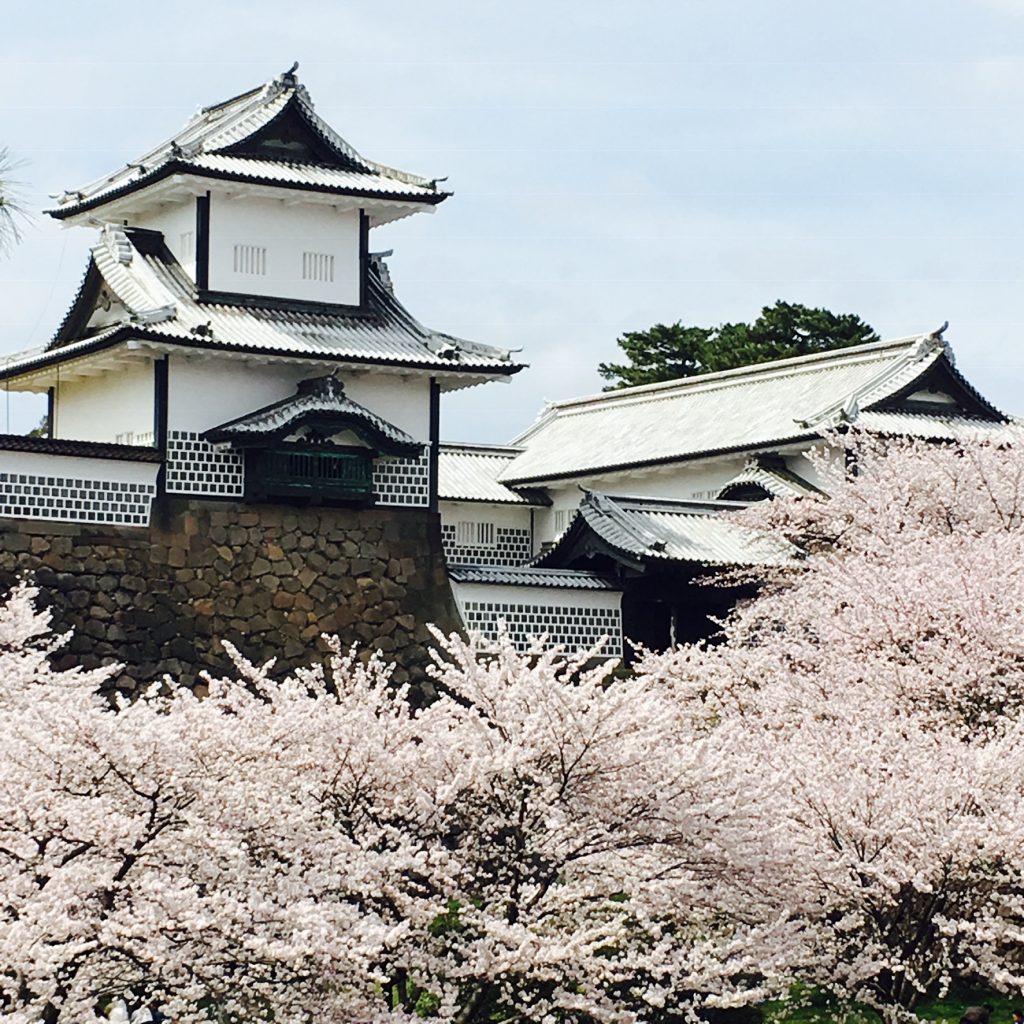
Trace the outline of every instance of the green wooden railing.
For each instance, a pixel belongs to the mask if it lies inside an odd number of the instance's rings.
[[[279,498],[370,502],[373,496],[372,457],[370,453],[346,452],[312,449],[307,447],[283,445],[265,449],[251,449],[247,451],[245,468],[246,494],[251,499],[260,500]]]

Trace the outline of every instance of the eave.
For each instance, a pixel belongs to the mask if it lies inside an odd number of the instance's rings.
[[[446,199],[453,193],[441,191],[425,194],[421,191],[405,193],[399,192],[382,193],[376,190],[339,187],[319,184],[289,182],[285,180],[270,180],[258,176],[224,172],[196,165],[186,160],[172,160],[126,184],[68,206],[49,209],[43,212],[58,220],[68,220],[151,186],[177,174],[212,180],[235,182],[248,185],[369,199],[387,203],[411,203],[434,207]]]
[[[163,459],[163,453],[156,447],[136,446],[110,443],[35,437],[19,435],[0,434],[0,451],[9,451],[72,457],[148,463],[160,463]]]
[[[755,444],[711,449],[672,455],[641,461],[627,461],[545,476],[514,478],[501,478],[501,483],[511,488],[546,487],[554,484],[636,470],[704,460],[724,456],[772,452],[783,446],[822,439],[821,432],[803,432],[785,437],[759,441]]]
[[[134,342],[161,353],[183,350],[194,353],[264,357],[309,365],[340,365],[420,373],[456,382],[462,378],[474,378],[447,390],[453,390],[494,378],[508,379],[524,367],[518,364],[503,366],[468,364],[448,366],[371,356],[356,358],[344,355],[334,356],[325,351],[313,356],[256,345],[219,345],[197,337],[175,337],[153,331],[137,325],[129,324],[104,331],[93,339],[72,343],[40,354],[37,358],[0,369],[0,381],[13,381],[23,377],[29,377],[50,368],[125,344]]]

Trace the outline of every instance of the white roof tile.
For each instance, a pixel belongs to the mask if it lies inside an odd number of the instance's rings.
[[[798,549],[780,538],[741,525],[729,519],[729,513],[746,507],[742,503],[675,501],[635,497],[622,497],[588,492],[573,523],[554,546],[536,561],[541,566],[558,566],[564,546],[571,546],[581,530],[590,530],[611,549],[639,562],[673,562],[711,566],[795,565],[801,557]]]
[[[973,417],[955,414],[924,413],[883,410],[872,410],[861,413],[856,422],[857,426],[874,433],[913,437],[929,440],[966,440],[982,437],[991,437],[1015,428],[1006,423],[993,422]]]
[[[270,183],[284,183],[310,188],[326,188],[332,191],[360,194],[365,193],[386,196],[396,195],[406,198],[433,198],[438,194],[432,188],[362,171],[353,171],[307,164],[265,161],[247,157],[213,154],[205,154],[188,161],[190,166],[216,172],[226,177],[266,181]]]
[[[93,266],[128,312],[123,320],[90,337],[52,343],[47,350],[14,354],[0,368],[7,378],[123,340],[138,340],[217,350],[372,364],[390,364],[476,375],[511,374],[522,368],[505,351],[431,330],[412,317],[384,283],[375,261],[368,275],[368,312],[357,314],[276,309],[198,302],[183,271],[166,252],[141,251],[131,232],[105,231],[92,251]],[[124,261],[124,240],[128,241],[130,260]],[[80,291],[76,305],[85,299]]]
[[[412,202],[437,203],[447,195],[436,188],[436,182],[365,159],[316,114],[306,89],[287,73],[223,103],[200,109],[175,135],[116,172],[80,188],[67,191],[59,197],[57,206],[47,212],[60,219],[71,217],[163,179],[170,173],[196,174],[341,193],[405,199]],[[241,144],[275,120],[290,104],[327,150],[331,152],[334,165],[288,161],[286,152],[279,158],[244,157],[223,152]]]
[[[517,448],[462,444],[445,444],[440,447],[438,466],[438,491],[440,500],[473,501],[506,504],[532,505],[541,503],[534,496],[517,493],[498,482],[497,476],[519,452]]]
[[[752,450],[817,436],[829,427],[856,420],[860,409],[885,400],[947,356],[948,349],[939,336],[925,336],[881,342],[653,385],[624,389],[586,398],[551,404],[531,428],[512,442],[525,450],[500,474],[501,482],[516,486],[732,451]]]

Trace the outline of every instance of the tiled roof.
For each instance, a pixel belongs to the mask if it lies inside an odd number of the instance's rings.
[[[240,445],[254,441],[264,441],[285,436],[306,423],[323,423],[334,429],[347,425],[389,454],[414,454],[424,447],[410,435],[345,395],[343,382],[330,376],[309,379],[299,383],[295,395],[206,431],[202,436],[213,443],[232,442]]]
[[[965,415],[901,411],[895,410],[863,411],[855,422],[858,427],[874,433],[920,438],[927,440],[961,440],[998,435],[1010,429],[1007,424]]]
[[[781,464],[781,460],[756,456],[750,459],[742,471],[724,485],[721,491],[738,485],[751,484],[760,486],[774,497],[786,498],[801,497],[821,492],[818,489]]]
[[[350,194],[391,196],[428,202],[437,202],[446,197],[446,193],[440,193],[424,184],[417,184],[375,173],[291,162],[272,162],[246,157],[218,154],[205,154],[187,162],[190,168],[237,180],[265,181],[269,183],[283,183],[304,188],[322,189]]]
[[[457,565],[449,567],[449,575],[456,583],[471,584],[488,584],[616,591],[622,589],[615,581],[595,573],[573,570],[527,568],[509,568],[481,565]]]
[[[947,345],[937,334],[840,349],[822,354],[772,362],[665,383],[625,389],[591,397],[550,404],[533,426],[513,441],[525,450],[501,473],[500,481],[515,486],[722,453],[757,449],[817,437],[828,428],[855,421],[862,410],[883,403],[943,361],[964,387],[977,394],[953,369]],[[993,420],[1001,416],[992,408]]]
[[[16,435],[0,434],[0,451],[10,451],[85,458],[152,463],[160,463],[163,457],[161,451],[154,447]]]
[[[454,337],[423,326],[400,304],[385,281],[386,268],[373,259],[368,273],[367,310],[361,313],[304,311],[199,302],[187,277],[164,246],[153,246],[151,234],[106,228],[92,251],[92,267],[127,311],[123,318],[90,336],[64,343],[61,333],[46,351],[19,352],[0,364],[0,377],[10,377],[129,339],[197,348],[364,364],[385,364],[480,375],[511,375],[524,364],[512,362],[509,352]],[[88,274],[75,306],[88,301]]]
[[[746,506],[738,503],[719,502],[676,501],[636,497],[621,497],[589,492],[580,506],[577,516],[552,548],[535,561],[540,566],[558,565],[564,549],[573,546],[581,531],[590,531],[611,550],[641,563],[653,562],[684,563],[702,566],[796,565],[800,556],[798,550],[781,539],[737,524],[728,515]]]
[[[528,492],[518,493],[500,483],[496,477],[521,450],[517,448],[466,444],[441,444],[438,465],[438,490],[440,500],[473,501],[507,504],[532,505],[546,505],[550,502],[546,497]]]
[[[122,169],[88,185],[63,193],[50,214],[59,219],[68,218],[177,173],[281,185],[361,196],[374,196],[431,204],[441,202],[448,194],[438,190],[434,181],[394,169],[364,158],[317,115],[306,89],[288,72],[256,88],[225,102],[200,109],[177,134]],[[244,155],[245,143],[284,115],[298,117],[330,158],[305,163],[289,160],[286,148],[279,157]]]

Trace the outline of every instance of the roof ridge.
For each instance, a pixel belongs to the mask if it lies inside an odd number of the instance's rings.
[[[641,505],[649,507],[679,508],[677,509],[691,508],[704,513],[745,509],[749,503],[728,500],[712,499],[672,498],[642,495],[625,495],[594,491],[589,491],[587,495],[594,495],[609,501],[619,506],[626,504]]]
[[[495,444],[489,444],[481,442],[440,442],[441,451],[466,451],[481,454],[508,455],[511,459],[523,451],[523,447]]]
[[[547,409],[566,410],[582,406],[592,406],[632,399],[640,401],[683,390],[697,390],[706,385],[728,386],[734,382],[744,382],[755,376],[786,376],[785,371],[793,369],[801,370],[819,363],[854,361],[855,357],[872,355],[891,349],[908,348],[932,336],[929,332],[916,335],[783,359],[751,364],[726,370],[626,388],[570,399],[548,402]]]
[[[253,101],[265,102],[279,95],[285,85],[270,97],[265,96],[276,79],[271,80],[221,103],[200,107],[170,136],[126,164],[127,168],[135,167],[141,172],[139,180],[144,179],[147,173],[168,162],[166,158],[173,156],[188,133],[203,124],[212,122],[223,116],[226,109],[242,100],[251,100],[240,106],[239,115],[259,105]],[[76,198],[79,203],[94,194],[101,194],[106,186],[112,183],[124,174],[124,167],[112,173],[104,175],[73,191],[65,191],[57,197],[59,209],[68,197]],[[213,129],[216,134],[223,134],[226,122]]]

